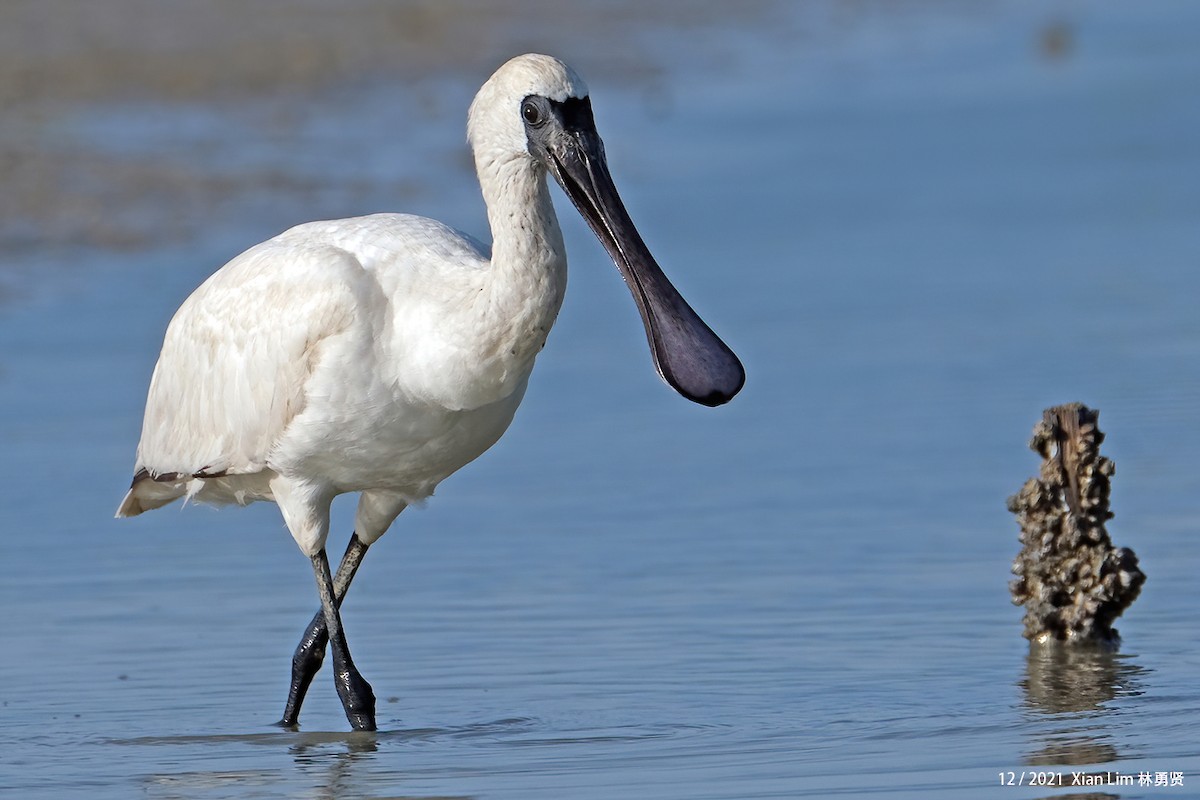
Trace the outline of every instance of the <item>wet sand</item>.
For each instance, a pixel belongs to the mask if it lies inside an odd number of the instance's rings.
[[[412,83],[456,77],[474,85],[508,56],[540,48],[604,69],[606,80],[646,80],[662,69],[653,38],[664,33],[735,27],[770,13],[770,4],[739,4],[735,11],[713,2],[688,4],[621,2],[582,5],[530,0],[504,6],[473,0],[401,5],[383,0],[361,0],[333,5],[322,0],[280,0],[251,4],[222,0],[200,4],[167,4],[146,0],[62,4],[14,0],[0,5],[0,97],[5,121],[0,127],[0,164],[6,188],[0,195],[0,249],[9,263],[33,252],[88,247],[108,249],[144,248],[182,239],[221,221],[221,207],[237,208],[240,197],[264,190],[283,193],[315,190],[286,169],[252,167],[231,171],[206,169],[203,154],[187,147],[131,153],[97,145],[77,131],[77,119],[95,109],[203,106],[208,109],[244,110],[279,97],[314,101],[325,93],[376,81]],[[281,123],[259,117],[250,126]]]

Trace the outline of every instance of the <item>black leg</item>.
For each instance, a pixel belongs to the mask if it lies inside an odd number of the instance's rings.
[[[375,698],[370,686],[363,678],[353,663],[336,603],[332,577],[326,553],[323,549],[311,558],[333,654],[335,685],[342,702],[347,718],[355,730],[375,731]]]
[[[309,686],[322,665],[329,636],[323,607],[315,615],[304,633],[292,659],[291,683],[283,717],[277,724],[282,727],[295,728],[298,723],[298,716]],[[333,581],[334,603],[339,611],[345,595],[366,553],[368,546],[360,541],[356,534],[352,534],[351,538]]]

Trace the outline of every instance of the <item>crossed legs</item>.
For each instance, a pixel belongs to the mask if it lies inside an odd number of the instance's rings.
[[[375,731],[375,699],[371,687],[358,671],[351,658],[340,618],[340,606],[368,548],[355,533],[351,538],[335,575],[331,575],[328,557],[323,549],[311,559],[322,605],[304,633],[292,659],[291,683],[283,716],[278,725],[285,727],[297,726],[300,709],[310,684],[322,665],[327,644],[332,644],[336,687],[351,726],[356,730]]]

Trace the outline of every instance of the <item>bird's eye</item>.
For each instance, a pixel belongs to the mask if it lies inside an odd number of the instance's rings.
[[[526,123],[533,125],[539,124],[542,119],[541,111],[534,102],[527,100],[522,104],[522,115]]]

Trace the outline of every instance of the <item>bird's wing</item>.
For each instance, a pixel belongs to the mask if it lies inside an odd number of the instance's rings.
[[[352,329],[369,283],[355,255],[335,246],[291,241],[279,236],[242,254],[212,276],[186,300],[170,323],[150,386],[136,468],[149,476],[207,477],[258,472],[265,467],[272,448],[293,418],[305,408],[307,381],[327,340]]]
[[[234,476],[262,473],[290,426],[317,392],[340,391],[374,367],[367,362],[380,333],[372,327],[387,324],[389,296],[409,293],[416,286],[475,279],[488,262],[485,246],[434,221],[409,215],[383,214],[357,218],[305,223],[243,253],[212,276],[184,302],[169,325],[149,391],[132,487],[118,510],[118,516],[133,516],[199,490],[201,485],[231,484]],[[324,369],[312,380],[325,352],[353,353],[361,357],[344,365],[353,372]],[[230,492],[233,501],[243,502],[246,482]],[[360,346],[337,350],[348,338]],[[426,270],[445,270],[445,275],[429,276]]]

